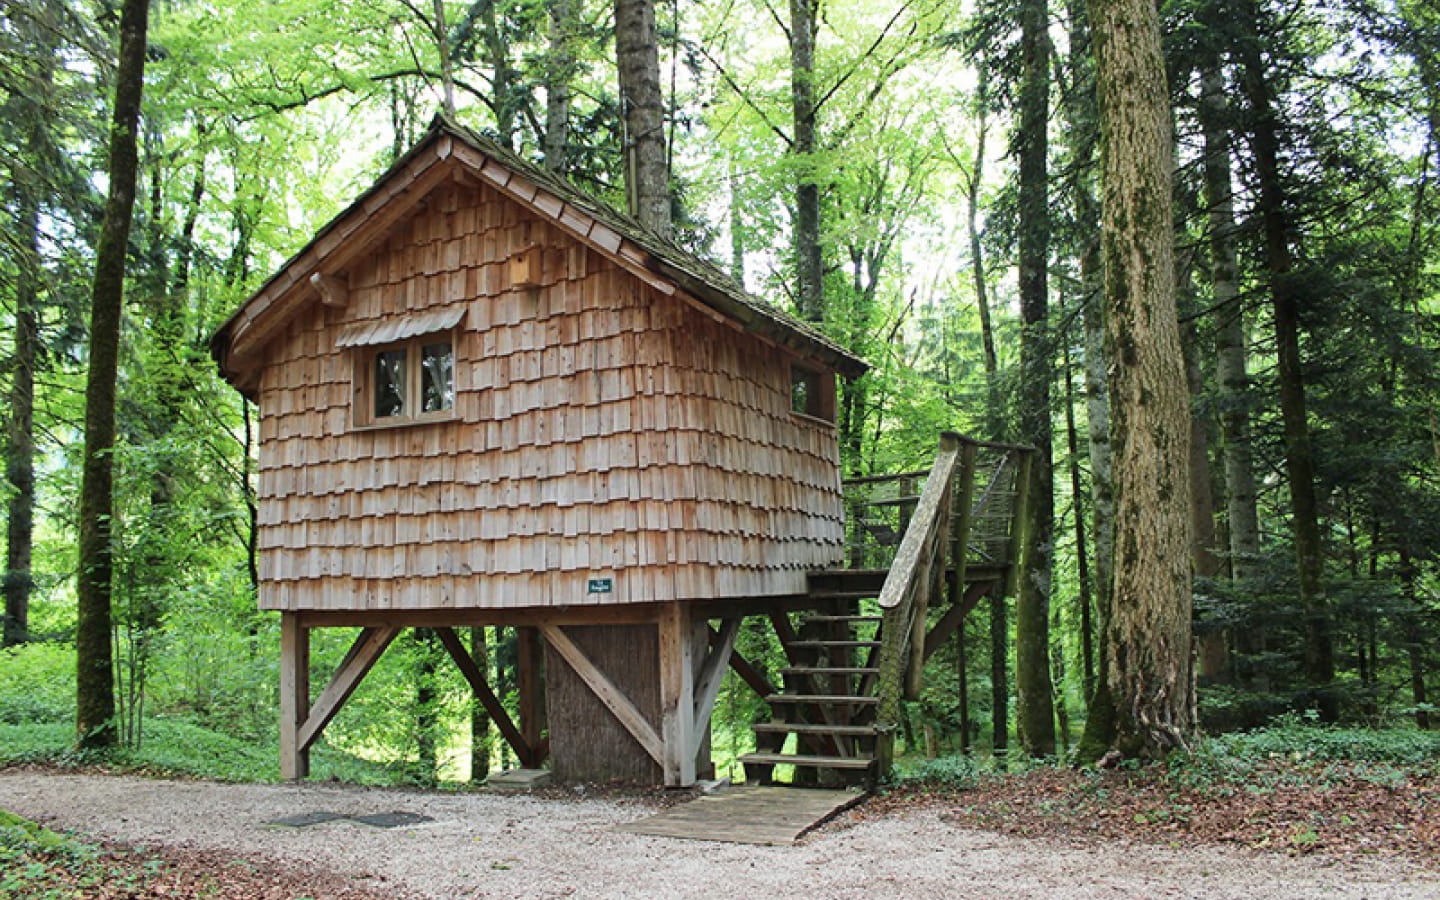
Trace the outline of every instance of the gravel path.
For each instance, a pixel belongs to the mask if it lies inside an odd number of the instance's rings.
[[[644,804],[582,799],[567,801],[487,794],[442,794],[319,785],[242,785],[18,772],[0,775],[0,807],[45,824],[127,843],[211,850],[352,874],[375,888],[436,898],[667,898],[971,898],[1204,898],[1208,900],[1299,900],[1346,898],[1438,900],[1440,875],[1390,861],[1346,861],[1247,854],[1210,847],[1181,850],[1145,845],[1055,843],[960,828],[942,822],[938,810],[923,810],[824,829],[792,847],[758,847],[635,836],[611,832],[611,826],[653,813]],[[319,810],[354,815],[401,811],[429,816],[433,821],[388,831],[345,820],[301,828],[266,826],[266,821]]]

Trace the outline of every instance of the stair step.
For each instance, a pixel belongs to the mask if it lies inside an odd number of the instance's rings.
[[[859,675],[878,674],[880,669],[873,667],[818,667],[799,666],[795,667],[786,667],[780,670],[783,674],[804,675]]]
[[[772,753],[753,753],[740,756],[740,762],[747,764],[773,765],[784,764],[822,768],[856,770],[868,770],[874,766],[874,760],[866,758],[798,755],[788,755]]]
[[[873,599],[879,596],[879,589],[873,590],[856,589],[842,590],[812,590],[806,595],[812,600],[850,600]]]
[[[803,618],[804,623],[843,623],[847,622],[856,623],[879,623],[883,621],[883,616],[877,615],[810,615]]]
[[[751,726],[754,732],[769,734],[809,734],[854,737],[870,737],[878,734],[878,727],[874,725],[838,725],[780,722],[769,722],[767,723],[756,723]]]
[[[808,703],[824,705],[840,705],[844,704],[859,705],[878,705],[879,697],[847,695],[784,694],[771,694],[764,698],[767,703]]]
[[[880,642],[872,640],[801,640],[790,643],[790,647],[822,649],[827,648],[874,648],[880,646]]]

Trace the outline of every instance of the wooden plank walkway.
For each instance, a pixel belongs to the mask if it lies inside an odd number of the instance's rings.
[[[615,831],[642,835],[776,846],[793,844],[806,832],[861,801],[866,795],[853,791],[760,786],[740,786],[726,789],[716,794],[703,796],[647,819],[615,826]]]

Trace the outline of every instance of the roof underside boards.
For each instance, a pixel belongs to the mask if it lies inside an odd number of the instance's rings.
[[[247,394],[254,394],[264,347],[298,311],[320,300],[310,276],[339,273],[404,219],[424,209],[426,195],[448,180],[475,180],[492,185],[517,202],[548,219],[662,293],[676,296],[713,316],[851,377],[864,373],[869,365],[808,325],[749,295],[716,267],[650,231],[546,171],[443,117],[437,117],[427,135],[345,211],[330,222],[249,299],[217,332],[211,346],[226,379]],[[372,336],[349,338],[362,343],[374,342]]]

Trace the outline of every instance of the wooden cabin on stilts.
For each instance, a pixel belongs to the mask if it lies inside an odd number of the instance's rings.
[[[442,117],[377,183],[323,229],[222,326],[211,345],[225,378],[260,407],[258,519],[261,608],[281,613],[281,766],[287,779],[307,775],[309,749],[402,629],[432,628],[525,768],[549,765],[560,779],[689,785],[710,773],[709,718],[727,666],[769,700],[774,716],[756,725],[757,752],[745,758],[755,777],[768,778],[775,764],[872,776],[887,766],[902,695],[917,691],[921,664],[984,594],[1004,589],[1013,543],[1010,525],[1026,453],[946,435],[932,470],[842,483],[835,425],[835,378],[861,375],[866,364],[813,329],[748,296],[717,270],[514,154]],[[455,631],[465,626],[505,626],[518,631],[518,721],[512,719]],[[734,650],[742,619],[754,615],[773,626],[790,659],[777,682]],[[310,635],[316,628],[361,628],[346,658],[318,691],[311,688]]]

